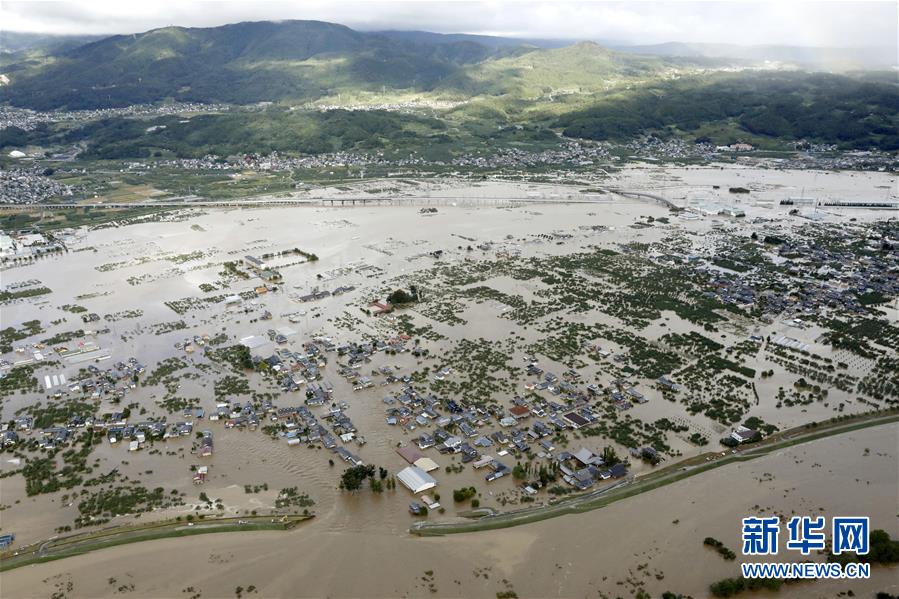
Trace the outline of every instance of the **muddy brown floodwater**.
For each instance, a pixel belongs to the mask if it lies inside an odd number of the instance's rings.
[[[227,429],[219,422],[199,421],[194,429],[214,431],[215,454],[204,462],[191,453],[191,438],[171,439],[136,453],[104,441],[90,456],[100,474],[114,469],[145,486],[183,492],[186,505],[140,515],[112,517],[111,525],[194,513],[200,491],[221,502],[227,515],[272,509],[279,490],[293,486],[314,498],[316,519],[288,533],[216,534],[135,544],[3,573],[0,583],[2,597],[46,597],[60,590],[67,597],[97,597],[121,592],[150,597],[234,597],[236,588],[254,586],[264,596],[419,596],[490,597],[509,589],[524,597],[629,596],[641,587],[656,597],[666,590],[704,597],[712,581],[737,574],[739,568],[701,545],[708,535],[739,552],[739,519],[748,514],[870,515],[874,524],[898,538],[897,425],[883,426],[795,447],[749,463],[726,467],[590,512],[504,530],[425,539],[409,536],[408,491],[343,493],[336,486],[344,464],[325,448],[291,447],[258,431]],[[394,334],[397,320],[367,318],[359,308],[399,284],[403,277],[435,265],[428,252],[444,250],[444,265],[492,258],[496,249],[515,249],[524,257],[547,257],[635,242],[653,243],[674,232],[685,232],[698,252],[713,248],[710,232],[727,226],[736,236],[767,227],[790,231],[809,223],[777,202],[797,194],[832,199],[881,199],[883,188],[895,188],[895,176],[884,173],[819,173],[749,169],[632,167],[615,174],[608,187],[652,190],[680,203],[720,201],[746,209],[747,219],[673,218],[667,226],[632,228],[637,218],[670,216],[660,204],[602,196],[593,204],[478,205],[478,198],[584,198],[578,187],[488,182],[482,185],[428,184],[431,195],[449,198],[432,217],[421,214],[418,206],[269,208],[246,210],[185,211],[178,219],[68,234],[69,253],[2,271],[3,287],[37,278],[53,293],[3,305],[2,328],[39,318],[45,331],[28,343],[76,329],[110,329],[85,338],[101,347],[101,369],[133,356],[151,372],[161,360],[178,356],[197,377],[178,380],[177,396],[197,399],[208,413],[214,410],[213,383],[228,372],[200,355],[176,350],[173,344],[195,335],[227,335],[227,344],[288,325],[296,331],[285,345],[295,350],[314,336],[326,336],[338,343]],[[466,322],[452,325],[408,310],[414,326],[428,326],[446,339],[425,342],[433,358],[379,354],[362,371],[391,365],[399,375],[443,365],[442,358],[459,340],[483,338],[498,345],[520,335],[533,343],[538,333],[503,317],[509,306],[490,300],[466,303],[458,313]],[[330,353],[325,375],[367,444],[346,446],[365,461],[396,472],[407,465],[394,451],[421,433],[385,424],[384,396],[400,391],[398,384],[357,391],[336,373],[336,356]],[[27,497],[23,476],[0,478],[0,526],[22,545],[50,537],[79,515],[75,501],[62,492]],[[222,285],[222,262],[294,248],[318,254],[317,263],[284,256],[272,259],[284,278],[281,289],[228,308],[221,303],[193,305],[179,315],[166,302],[251,291],[260,280],[233,280],[228,287],[204,294],[201,284]],[[788,373],[775,363],[764,363],[776,376],[755,380],[760,399],[747,413],[784,429],[833,416],[868,410],[852,393],[831,389],[828,402],[777,408],[774,397]],[[512,510],[522,493],[511,475],[487,484],[482,470],[444,471],[460,458],[425,451],[441,467],[434,473],[445,512],[430,517],[449,521],[469,506],[452,502],[453,488],[476,486],[482,506]],[[689,415],[681,403],[665,401],[649,379],[641,381],[647,401],[627,413],[649,423],[664,417],[687,428],[687,433],[667,435],[672,450],[687,458],[708,450],[688,442],[690,432],[715,440],[729,430],[704,414]],[[793,337],[823,357],[847,361],[853,374],[871,369],[871,363],[820,343],[820,329],[795,327],[785,318],[770,322],[728,323],[717,333],[728,345],[751,335]],[[870,581],[802,584],[783,588],[778,596],[833,596],[850,588],[859,596],[882,590],[897,593],[897,569],[878,568]],[[499,276],[487,281],[492,289],[535,302],[546,283]],[[647,339],[702,329],[668,312],[640,332]],[[159,404],[164,388],[137,386],[123,400],[175,421]],[[43,389],[2,398],[0,421],[7,422],[21,409],[48,398]],[[885,218],[873,211],[820,212],[824,223]],[[573,439],[566,449],[614,447],[623,456],[628,449],[601,437]],[[610,385],[612,375],[597,361],[579,369],[585,380]],[[298,302],[298,295],[349,285],[356,291],[314,302]],[[86,363],[61,359],[52,372],[73,381]],[[621,321],[600,311],[565,318],[620,327]],[[190,465],[208,463],[211,473],[202,488],[193,485]],[[64,305],[79,305],[105,318],[87,325]],[[510,365],[524,367],[524,343],[510,350]],[[728,186],[751,187],[751,200],[729,197]],[[568,367],[538,355],[542,368],[560,374]],[[301,395],[282,394],[274,403],[298,406]],[[0,473],[22,466],[3,453]],[[98,414],[122,408],[102,397]],[[252,390],[279,393],[254,377]],[[270,343],[253,352],[266,357],[277,347]],[[264,484],[269,490],[247,494],[243,487]],[[508,407],[509,392],[489,398]],[[464,248],[492,241],[490,251]],[[632,459],[635,475],[650,468]],[[272,321],[257,321],[264,309],[273,313]],[[899,319],[895,306],[883,307],[889,317]],[[320,420],[328,408],[311,409]]]
[[[217,534],[129,545],[3,573],[4,597],[43,597],[71,583],[70,597],[114,596],[121,585],[134,585],[129,596],[178,597],[198,591],[204,597],[232,597],[237,587],[256,586],[261,596],[338,597],[436,596],[441,597],[492,597],[510,587],[523,597],[629,596],[638,587],[657,597],[666,590],[704,598],[710,582],[739,573],[737,562],[727,562],[701,543],[709,535],[740,552],[740,518],[750,514],[868,514],[874,527],[886,529],[896,537],[899,490],[896,467],[899,426],[892,424],[811,442],[746,463],[718,469],[589,513],[566,516],[510,529],[420,539],[386,527],[352,531],[334,524],[344,518],[336,512],[328,512],[288,533]],[[800,583],[783,587],[776,597],[832,597],[849,590],[863,598],[881,590],[895,594],[899,588],[896,567],[874,567],[871,580]]]

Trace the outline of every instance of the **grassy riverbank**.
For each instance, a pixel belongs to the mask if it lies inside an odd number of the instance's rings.
[[[126,544],[152,540],[214,533],[233,532],[262,531],[266,530],[279,531],[289,530],[299,523],[315,517],[311,515],[288,515],[286,516],[261,516],[237,518],[222,518],[203,520],[191,523],[180,521],[167,521],[138,525],[125,525],[51,539],[20,548],[5,551],[0,556],[0,572],[20,567],[79,555],[96,550]]]

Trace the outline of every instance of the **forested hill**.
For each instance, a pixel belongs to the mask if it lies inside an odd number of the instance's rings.
[[[569,136],[601,140],[627,138],[647,132],[672,128],[682,132],[693,132],[700,140],[709,126],[731,124],[751,135],[774,138],[816,140],[862,148],[872,145],[888,151],[899,150],[899,87],[885,80],[860,80],[838,75],[798,73],[742,73],[661,82],[603,98],[589,108],[564,114],[555,124]]]
[[[106,108],[177,101],[253,106],[251,111],[146,121],[125,117],[69,124],[44,122],[27,130],[13,126],[0,130],[0,147],[64,147],[68,144],[88,144],[83,156],[121,157],[278,150],[311,153],[358,148],[436,150],[444,156],[499,142],[542,147],[564,136],[597,140],[624,140],[647,134],[727,144],[739,140],[765,147],[790,145],[798,139],[860,149],[899,150],[899,84],[892,72],[808,73],[795,69],[775,70],[746,61],[704,56],[654,56],[616,51],[591,42],[569,44],[423,32],[360,32],[341,25],[315,21],[246,22],[211,28],[166,27],[139,34],[114,36],[82,44],[74,40],[42,46],[28,39],[28,50],[2,56],[2,103],[41,111]],[[329,115],[317,111],[337,107],[350,109]],[[353,114],[360,105],[370,110]]]
[[[262,101],[315,99],[341,89],[415,89],[428,90],[466,65],[493,57],[533,49],[521,44],[489,45],[465,38],[442,40],[358,32],[342,25],[312,21],[289,21],[281,22],[249,22],[210,28],[168,27],[134,35],[114,36],[55,54],[41,64],[22,69],[10,64],[6,69],[12,83],[3,90],[7,100],[14,105],[38,109],[113,107],[171,99],[187,101],[246,103]]]

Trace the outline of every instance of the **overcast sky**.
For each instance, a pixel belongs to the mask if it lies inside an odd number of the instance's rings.
[[[415,29],[446,33],[459,32],[531,38],[603,40],[627,43],[692,42],[729,42],[741,44],[778,44],[839,47],[860,46],[896,46],[899,23],[899,4],[894,0],[867,2],[802,2],[786,0],[771,2],[674,2],[526,2],[504,1],[471,2],[387,1],[208,2],[185,0],[114,0],[58,2],[22,2],[3,0],[0,4],[0,27],[5,30],[66,34],[98,34],[131,33],[171,25],[204,27],[249,20],[313,19],[341,23],[360,30]]]

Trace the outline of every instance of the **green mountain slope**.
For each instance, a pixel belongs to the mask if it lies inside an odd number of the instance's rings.
[[[508,95],[528,100],[547,99],[554,95],[594,93],[610,89],[625,80],[631,81],[648,76],[658,76],[668,67],[667,63],[655,58],[623,54],[610,51],[594,43],[585,42],[562,48],[545,50],[535,49],[466,66],[456,74],[438,85],[438,89],[450,94],[469,95]]]
[[[28,132],[11,126],[0,132],[0,147],[87,147],[81,156],[111,158],[279,151],[313,153],[350,149],[374,149],[446,157],[469,151],[487,151],[500,145],[541,148],[559,141],[559,135],[598,140],[624,140],[647,134],[730,143],[742,138],[767,147],[782,147],[800,139],[837,144],[845,148],[899,149],[899,90],[894,73],[837,75],[736,69],[725,58],[649,56],[613,51],[593,43],[541,47],[500,38],[408,32],[363,33],[335,24],[311,21],[241,23],[213,28],[165,28],[127,36],[115,36],[56,52],[41,51],[18,63],[10,58],[0,69],[11,82],[2,88],[4,102],[37,110],[110,107],[174,100],[250,105],[270,100],[276,104],[265,110],[240,110],[185,119],[112,118],[98,121],[44,124]],[[319,112],[303,104],[314,102],[344,106],[363,104],[389,110]],[[406,102],[401,114],[389,106]]]
[[[12,65],[5,68],[12,82],[4,91],[7,100],[14,105],[38,109],[111,107],[159,101],[167,98],[188,101],[246,103],[281,100],[307,101],[345,89],[431,89],[438,82],[458,72],[463,65],[511,52],[510,47],[492,48],[467,39],[429,44],[358,32],[340,25],[311,21],[243,23],[204,29],[171,27],[128,36],[115,36],[53,55],[51,60],[22,69]]]
[[[833,74],[776,73],[722,74],[700,78],[693,77],[650,84],[604,97],[588,109],[564,114],[553,124],[569,136],[599,140],[627,138],[646,133],[663,131],[687,133],[700,138],[709,125],[727,125],[731,133],[790,140],[804,139],[861,148],[872,146],[891,151],[899,149],[899,85],[884,81],[865,81]]]

